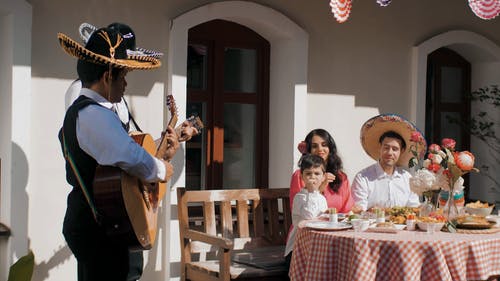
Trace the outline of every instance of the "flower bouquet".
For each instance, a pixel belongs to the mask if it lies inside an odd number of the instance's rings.
[[[414,176],[410,180],[410,187],[412,191],[420,195],[426,196],[426,192],[441,189],[447,191],[450,195],[447,203],[444,209],[444,213],[448,221],[447,227],[454,229],[454,225],[450,221],[459,214],[458,209],[455,203],[453,194],[457,192],[461,192],[464,188],[463,184],[464,180],[462,176],[472,171],[480,171],[474,167],[475,156],[469,151],[455,151],[456,141],[449,138],[443,138],[440,146],[436,144],[431,144],[428,149],[427,158],[423,160],[421,167],[418,155],[413,153],[414,157],[410,161],[409,166],[413,167],[417,166],[417,170]],[[411,139],[412,144],[410,147],[411,152],[416,151],[416,145],[418,145],[418,135]]]

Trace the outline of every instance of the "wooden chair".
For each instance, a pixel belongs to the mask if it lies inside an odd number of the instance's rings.
[[[189,191],[184,188],[177,189],[179,223],[181,247],[181,280],[203,281],[228,280],[288,280],[288,273],[283,256],[288,230],[292,222],[290,209],[288,188],[272,189],[246,189]]]

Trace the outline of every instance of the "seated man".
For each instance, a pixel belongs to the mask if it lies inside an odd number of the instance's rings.
[[[411,192],[409,184],[410,173],[400,167],[408,165],[408,162],[412,155],[410,151],[405,148],[410,139],[411,133],[418,130],[413,124],[397,115],[391,114],[382,114],[369,119],[362,127],[361,132],[361,142],[363,147],[367,154],[378,162],[359,172],[354,178],[351,189],[355,204],[365,211],[377,207],[387,208],[397,206],[402,206],[415,207],[419,206],[419,198],[417,194]],[[423,145],[417,148],[419,152],[426,150],[425,140]]]

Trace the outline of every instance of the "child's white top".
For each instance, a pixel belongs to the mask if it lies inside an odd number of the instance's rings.
[[[292,222],[294,226],[288,238],[285,250],[285,256],[289,254],[293,249],[293,244],[294,242],[298,224],[303,220],[312,219],[317,217],[328,209],[326,198],[318,191],[308,192],[306,188],[302,188],[300,192],[296,194],[293,200],[292,218]]]

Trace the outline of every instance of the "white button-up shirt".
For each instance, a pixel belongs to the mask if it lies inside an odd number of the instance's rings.
[[[354,201],[365,210],[375,207],[388,207],[401,206],[416,207],[420,204],[418,195],[412,192],[411,192],[409,184],[410,173],[402,168],[396,167],[392,175],[388,175],[383,169],[378,162],[359,172],[354,179],[351,188]]]
[[[132,139],[123,128],[121,122],[116,113],[112,111],[113,104],[105,99],[97,93],[87,88],[82,88],[81,94],[94,100],[101,106],[91,104],[80,110],[76,122],[76,130],[77,138],[80,148],[92,157],[101,165],[107,165],[119,167],[132,175],[148,182],[156,182],[164,179],[166,174],[165,166],[162,161],[152,156]]]

